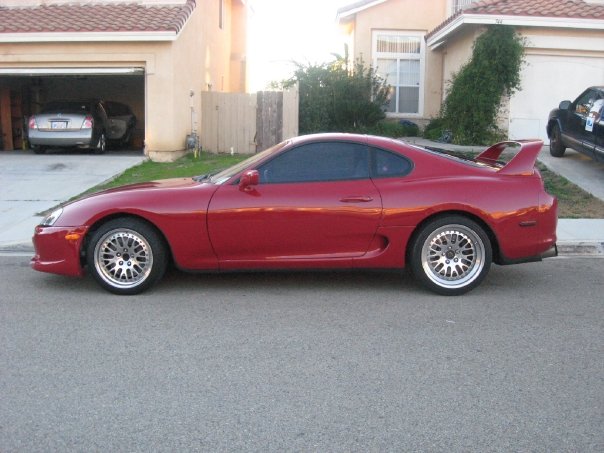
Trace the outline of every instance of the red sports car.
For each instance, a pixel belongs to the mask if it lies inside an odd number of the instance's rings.
[[[290,139],[219,173],[191,178],[164,180],[132,185],[100,192],[70,203],[53,212],[35,229],[33,268],[40,271],[82,277],[86,268],[103,287],[116,294],[137,294],[159,281],[171,260],[178,268],[189,271],[263,269],[300,269],[409,268],[424,285],[439,294],[460,295],[477,286],[486,276],[492,262],[506,264],[533,261],[556,254],[557,200],[547,193],[534,163],[542,145],[541,141],[505,142],[494,145],[471,161],[450,156],[386,138],[344,134],[321,134]],[[511,145],[520,149],[509,162],[500,162],[500,154]]]

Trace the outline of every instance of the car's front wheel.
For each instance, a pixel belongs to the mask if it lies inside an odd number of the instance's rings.
[[[566,148],[562,141],[561,132],[557,123],[552,126],[552,130],[550,140],[550,154],[554,157],[562,157],[565,153]]]
[[[479,285],[486,276],[490,268],[492,257],[492,249],[490,241],[483,228],[475,222],[462,216],[447,216],[430,221],[420,230],[413,243],[410,255],[410,264],[412,272],[425,287],[439,294],[446,295],[459,295],[467,292]]]
[[[112,293],[123,295],[131,295],[140,293],[147,289],[161,279],[166,270],[168,258],[167,253],[167,248],[163,239],[154,227],[141,220],[129,218],[119,218],[110,221],[100,227],[91,237],[87,247],[87,262],[89,270],[100,285]]]

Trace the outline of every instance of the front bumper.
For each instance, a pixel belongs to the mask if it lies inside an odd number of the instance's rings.
[[[83,276],[85,273],[81,263],[80,254],[81,249],[88,227],[52,227],[36,226],[33,238],[33,242],[35,250],[35,254],[30,263],[32,268],[38,271],[71,276]]]

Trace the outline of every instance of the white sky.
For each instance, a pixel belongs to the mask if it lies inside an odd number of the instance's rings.
[[[292,61],[303,63],[319,63],[333,60],[331,53],[344,54],[343,40],[338,35],[336,20],[337,8],[352,3],[356,0],[254,0],[254,13],[250,17],[248,44],[248,68],[250,76],[250,88],[252,92],[265,89],[271,81],[280,81],[291,76],[294,69]]]

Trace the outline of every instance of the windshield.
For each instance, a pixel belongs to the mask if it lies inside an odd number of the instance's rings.
[[[221,171],[210,177],[210,182],[217,184],[222,184],[237,174],[261,160],[268,155],[279,151],[289,142],[285,141],[254,155],[247,159],[233,166]]]

